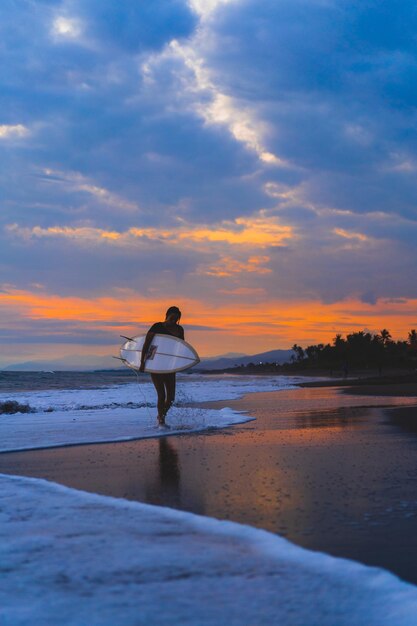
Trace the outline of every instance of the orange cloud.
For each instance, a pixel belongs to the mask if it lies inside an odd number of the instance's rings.
[[[333,231],[335,234],[343,238],[351,240],[356,240],[361,242],[365,242],[370,240],[370,237],[367,236],[361,233],[358,233],[344,230],[344,229],[339,228],[335,228]]]
[[[199,269],[199,273],[219,277],[228,277],[246,272],[260,274],[271,273],[271,269],[265,266],[271,259],[267,256],[251,256],[245,261],[239,261],[230,257],[224,257],[216,264]]]
[[[108,231],[101,229],[90,227],[66,227],[56,226],[44,228],[37,226],[31,228],[25,227],[19,227],[18,224],[10,224],[5,228],[9,233],[14,234],[24,239],[38,238],[59,237],[69,239],[76,241],[99,241],[100,239],[116,241],[122,237],[122,234],[116,231]]]
[[[366,328],[372,331],[388,328],[396,339],[406,338],[409,330],[417,327],[417,300],[379,301],[375,306],[354,300],[326,304],[316,301],[288,302],[267,298],[261,293],[231,293],[221,304],[217,304],[189,298],[178,298],[175,303],[182,309],[184,326],[207,326],[214,330],[189,330],[187,335],[196,346],[202,355],[212,355],[234,350],[254,353],[279,347],[286,348],[296,342],[302,345],[331,341],[336,333],[346,333]],[[119,341],[119,333],[133,333],[138,326],[142,328],[162,318],[166,308],[174,302],[166,298],[143,298],[128,290],[120,291],[106,297],[88,299],[84,298],[65,297],[10,289],[8,293],[0,293],[0,308],[3,314],[4,326],[12,328],[15,319],[25,320],[29,328],[31,320],[72,320],[81,321],[95,330],[100,329],[114,335],[115,347]],[[74,352],[74,346],[66,349]],[[122,326],[116,320],[123,320]]]
[[[260,248],[281,245],[294,236],[292,228],[288,226],[280,224],[276,217],[262,215],[258,217],[246,218],[239,218],[233,221],[224,221],[216,225],[198,225],[194,226],[184,223],[172,229],[146,228],[132,227],[125,231],[106,230],[87,226],[70,227],[66,226],[56,226],[44,228],[37,226],[31,228],[21,227],[17,224],[9,224],[5,229],[11,234],[24,239],[48,238],[65,238],[77,242],[101,242],[105,241],[119,245],[132,245],[139,239],[144,239],[152,241],[163,241],[174,245],[179,243],[183,246],[195,247],[194,245],[223,243],[233,246],[247,246]]]
[[[216,227],[188,229],[179,233],[179,238],[183,240],[188,239],[195,241],[226,242],[230,244],[248,244],[252,246],[262,247],[279,245],[294,236],[293,231],[291,227],[280,224],[276,218],[261,217],[259,218],[238,218],[233,222],[224,222]]]

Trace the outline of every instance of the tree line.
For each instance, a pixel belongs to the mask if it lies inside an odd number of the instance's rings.
[[[297,344],[293,345],[292,365],[299,369],[311,368],[316,369],[342,369],[347,374],[350,368],[375,368],[380,371],[386,368],[396,368],[413,369],[417,368],[417,332],[414,328],[408,334],[407,340],[394,341],[391,334],[386,328],[377,333],[362,331],[347,334],[345,339],[340,333],[336,335],[332,343],[312,345],[303,348]]]

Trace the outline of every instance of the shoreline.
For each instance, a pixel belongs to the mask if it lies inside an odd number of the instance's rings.
[[[356,393],[364,395],[384,395],[391,396],[400,395],[417,397],[417,374],[402,375],[394,374],[382,376],[367,376],[348,379],[335,379],[329,378],[325,380],[313,381],[307,381],[299,383],[299,387],[338,387],[343,388],[344,392],[351,393]]]
[[[417,398],[353,395],[330,386],[250,393],[238,400],[204,403],[205,407],[219,408],[224,406],[245,411],[257,420],[223,430],[119,443],[107,443],[0,454],[0,472],[43,478],[85,491],[174,508],[207,516],[231,520],[272,531],[303,547],[385,568],[413,583],[417,584],[417,566],[410,556],[417,547],[413,529],[417,508],[413,481],[417,443],[413,429]]]
[[[3,542],[2,613],[8,623],[26,623],[29,612],[34,623],[62,623],[63,614],[67,624],[91,623],[133,625],[180,623],[210,626],[226,623],[235,626],[248,623],[260,626],[278,623],[329,626],[365,623],[369,626],[407,626],[417,609],[417,590],[388,572],[315,552],[303,550],[276,536],[250,527],[166,509],[74,491],[56,484],[25,478],[0,476],[3,500],[7,503],[0,530]],[[15,590],[21,588],[25,589],[25,604],[22,612],[21,596]],[[311,607],[315,608],[312,622]]]

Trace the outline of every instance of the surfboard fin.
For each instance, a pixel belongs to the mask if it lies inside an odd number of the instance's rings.
[[[129,341],[134,341],[134,339],[123,335],[121,335],[119,336]]]

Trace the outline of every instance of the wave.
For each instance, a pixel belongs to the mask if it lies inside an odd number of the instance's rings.
[[[83,404],[80,405],[62,406],[55,410],[65,411],[89,411],[93,410],[116,409],[137,409],[147,407],[151,407],[154,405],[152,403],[138,402],[134,402],[131,401],[122,403],[114,402],[102,404],[87,405]],[[50,411],[54,410],[52,407]],[[43,411],[45,409],[39,409]]]
[[[0,414],[5,414],[28,413],[33,413],[37,411],[28,404],[22,404],[16,401],[12,400],[8,400],[6,401],[0,402]]]
[[[5,413],[22,413],[27,412],[44,413],[76,411],[81,412],[133,409],[154,408],[156,403],[156,395],[152,384],[148,381],[139,385],[135,382],[103,388],[75,389],[48,389],[18,393],[13,394],[0,392],[0,405],[11,402],[15,402],[14,408],[1,411]],[[177,392],[176,405],[184,407],[191,404],[208,401],[223,400],[231,400],[241,397],[247,393],[258,391],[274,391],[293,388],[295,380],[283,379],[276,377],[264,378],[236,377],[232,380],[213,378],[201,380],[188,378],[183,380],[179,378]],[[16,409],[16,405],[26,406],[23,410]]]
[[[8,624],[28,623],[27,615],[31,615],[31,624],[62,623],[73,624],[169,624],[304,624],[326,626],[360,624],[370,626],[412,626],[416,624],[417,589],[386,571],[303,549],[272,533],[227,521],[198,516],[186,512],[78,491],[39,479],[0,475],[0,487],[6,503],[2,551],[2,616]],[[25,589],[24,609],[16,589]],[[27,525],[32,530],[28,539]],[[38,600],[42,588],[42,601]]]
[[[0,414],[15,414],[20,413],[24,414],[31,413],[50,413],[58,411],[62,412],[73,411],[87,411],[113,409],[139,409],[153,406],[152,403],[139,402],[129,402],[121,403],[115,402],[100,404],[89,405],[87,404],[60,406],[38,407],[34,407],[28,404],[21,404],[12,400],[0,402]]]

